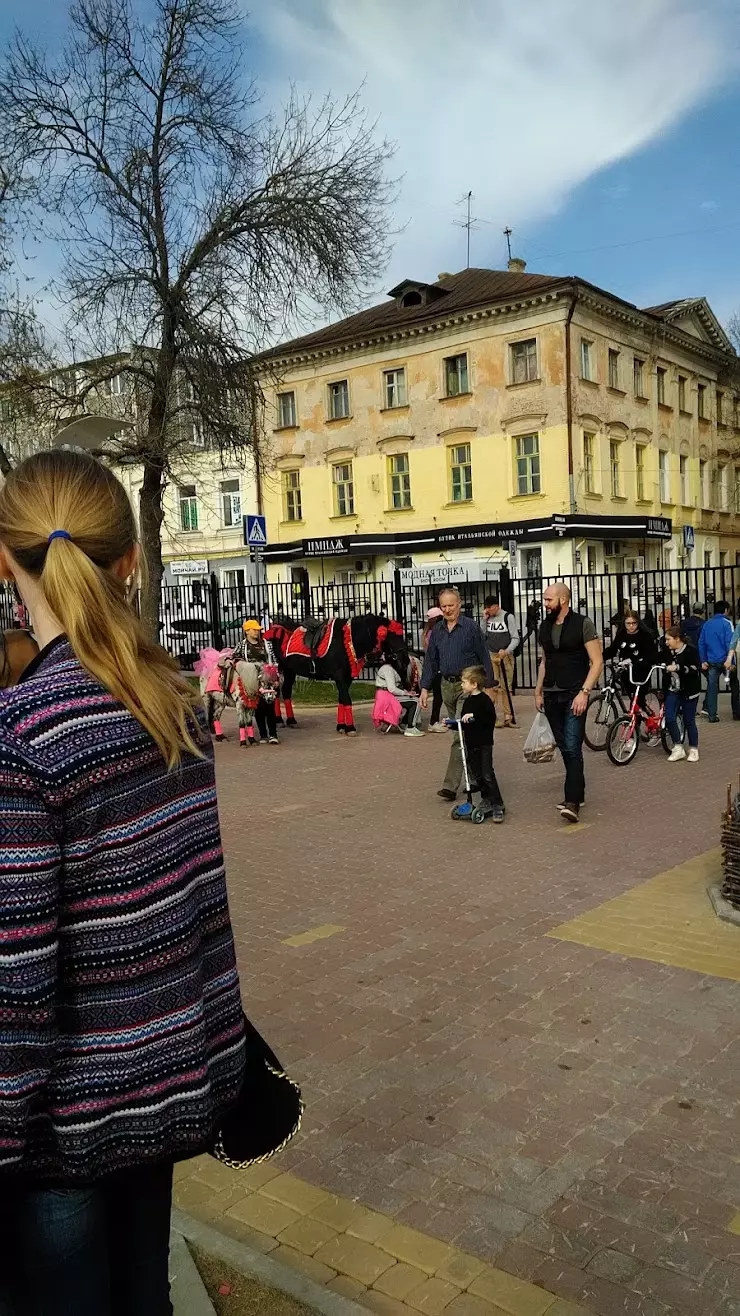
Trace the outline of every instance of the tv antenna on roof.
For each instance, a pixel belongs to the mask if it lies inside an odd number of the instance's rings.
[[[507,244],[508,260],[510,261],[512,258],[511,245],[511,239],[513,231],[510,227],[506,227],[503,231]]]
[[[466,268],[470,268],[470,242],[471,230],[478,227],[480,221],[471,215],[471,204],[473,195],[472,190],[460,198],[456,204],[466,206],[466,219],[457,219],[452,222],[457,226],[466,229],[467,233],[467,243]]]

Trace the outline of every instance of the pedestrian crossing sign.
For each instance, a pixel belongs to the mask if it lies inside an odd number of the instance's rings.
[[[265,547],[267,543],[266,526],[266,521],[265,516],[250,514],[245,517],[246,523],[246,542],[249,547],[256,548]]]

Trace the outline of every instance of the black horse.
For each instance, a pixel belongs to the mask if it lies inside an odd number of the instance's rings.
[[[346,734],[355,734],[350,688],[369,655],[380,654],[407,668],[409,661],[408,646],[401,625],[381,615],[368,613],[348,619],[334,618],[325,623],[322,637],[314,637],[311,646],[319,653],[287,652],[289,647],[304,647],[305,628],[287,617],[277,617],[265,635],[272,644],[283,677],[282,698],[288,727],[297,726],[292,703],[292,691],[297,676],[334,681],[337,689],[337,731]]]

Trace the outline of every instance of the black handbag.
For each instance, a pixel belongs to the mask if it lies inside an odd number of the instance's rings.
[[[243,1169],[266,1160],[284,1148],[300,1129],[304,1107],[300,1088],[285,1072],[280,1062],[251,1022],[244,1016],[246,1051],[244,1079],[236,1103],[221,1120],[209,1153],[232,1169]]]

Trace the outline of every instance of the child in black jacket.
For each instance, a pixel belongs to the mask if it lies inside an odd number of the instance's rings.
[[[490,804],[492,821],[499,823],[504,821],[505,808],[493,767],[493,744],[496,715],[495,705],[485,692],[486,676],[483,667],[469,667],[462,672],[461,679],[462,691],[466,696],[462,708],[463,731],[471,781],[480,792],[483,801]]]
[[[701,661],[695,648],[685,642],[678,625],[666,630],[665,641],[668,651],[668,663],[666,667],[665,700],[666,727],[675,744],[668,759],[673,762],[688,758],[689,763],[699,760],[698,743],[698,730],[696,724],[696,710],[701,687]],[[681,743],[680,731],[676,720],[679,709],[682,716],[689,744],[688,756]]]

